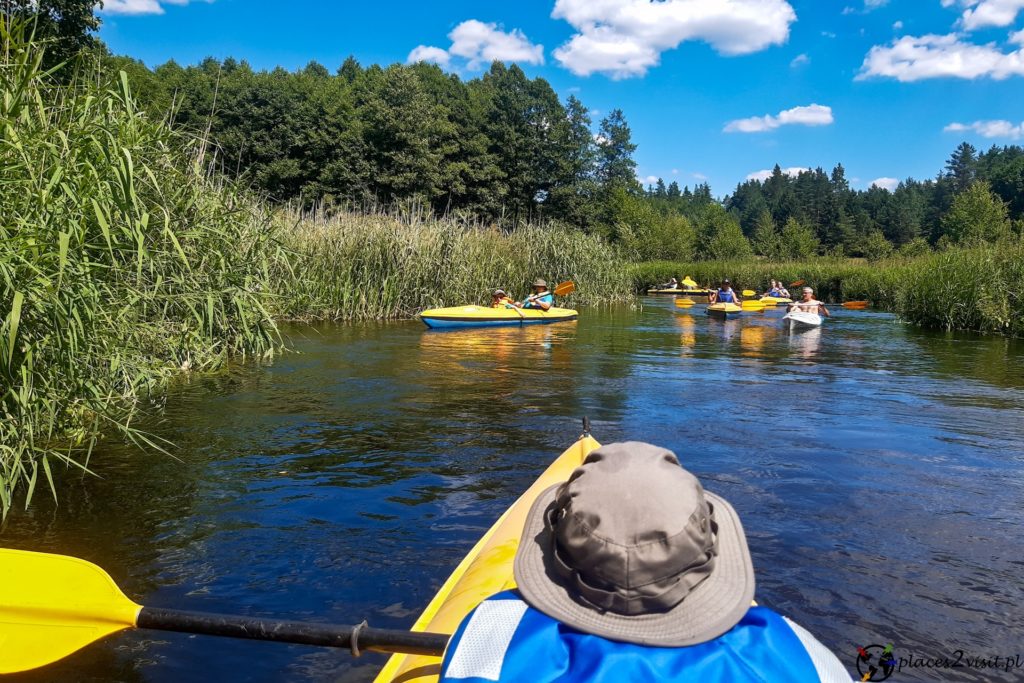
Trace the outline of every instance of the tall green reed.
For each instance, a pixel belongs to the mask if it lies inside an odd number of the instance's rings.
[[[281,240],[293,254],[286,268],[274,277],[281,314],[288,318],[345,320],[407,317],[424,308],[487,302],[491,291],[499,286],[523,296],[534,279],[541,276],[551,283],[573,279],[578,290],[560,302],[560,306],[628,298],[630,285],[625,265],[610,246],[600,239],[565,227],[526,225],[508,232],[450,218],[436,219],[415,214],[402,216],[342,212],[331,215],[316,213],[281,215]]]
[[[43,52],[20,27],[4,24],[0,75],[0,377],[0,512],[6,516],[20,489],[27,505],[41,477],[54,489],[53,464],[86,470],[94,444],[103,434],[116,434],[154,448],[159,446],[131,425],[136,411],[171,374],[183,368],[212,369],[232,354],[269,354],[278,343],[277,331],[263,300],[276,251],[270,216],[258,203],[206,174],[201,142],[186,138],[137,111],[125,75],[84,74],[62,87],[40,68]]]

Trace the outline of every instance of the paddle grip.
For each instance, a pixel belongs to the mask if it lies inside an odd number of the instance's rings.
[[[449,639],[449,635],[433,633],[371,628],[363,624],[356,626],[295,622],[156,608],[142,607],[136,620],[136,625],[141,628],[238,638],[343,648],[349,648],[357,657],[360,650],[435,656],[442,656]]]

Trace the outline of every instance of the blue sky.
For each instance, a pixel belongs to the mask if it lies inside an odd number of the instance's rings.
[[[1020,144],[1024,136],[1024,0],[571,0],[528,0],[516,3],[440,0],[386,3],[241,0],[106,0],[100,36],[114,53],[134,56],[153,66],[171,59],[190,65],[207,56],[243,58],[257,68],[300,68],[313,59],[333,70],[351,53],[363,64],[405,62],[412,57],[436,61],[466,78],[478,75],[491,57],[519,63],[529,75],[545,77],[563,98],[573,93],[595,112],[595,121],[616,106],[624,111],[637,145],[638,177],[659,177],[691,186],[706,179],[717,196],[731,192],[737,183],[778,163],[787,170],[843,163],[854,187],[894,185],[896,179],[933,177],[962,139],[983,150],[993,144]]]

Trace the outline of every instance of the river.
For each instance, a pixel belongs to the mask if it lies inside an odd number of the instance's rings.
[[[651,297],[635,305],[585,310],[577,322],[538,327],[429,332],[418,321],[285,328],[295,350],[265,365],[238,365],[218,375],[191,378],[172,389],[165,412],[142,426],[175,444],[172,457],[103,443],[90,461],[96,477],[64,473],[57,507],[42,489],[29,511],[12,513],[0,535],[3,545],[84,557],[107,569],[127,594],[145,605],[285,618],[406,628],[483,531],[580,432],[580,417],[589,416],[598,441],[644,440],[668,447],[713,490],[727,498],[742,516],[757,572],[757,599],[812,630],[853,672],[857,646],[892,642],[895,657],[949,658],[1024,656],[1024,553],[1021,540],[1024,494],[1024,344],[1007,339],[930,333],[901,324],[886,314],[837,310],[820,330],[790,334],[776,310],[725,323]],[[316,648],[149,632],[119,633],[52,666],[12,680],[51,681],[369,681],[385,658]],[[905,668],[892,681],[1018,681],[1023,671]]]

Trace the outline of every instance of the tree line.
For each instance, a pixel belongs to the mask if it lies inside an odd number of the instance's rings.
[[[991,241],[1020,230],[1024,212],[1024,149],[1018,146],[994,147],[980,154],[969,143],[960,144],[933,180],[904,179],[895,189],[852,190],[841,163],[827,173],[821,167],[790,176],[776,166],[768,179],[741,181],[732,193],[717,199],[705,182],[692,189],[661,180],[645,189],[636,179],[635,146],[623,111],[616,109],[596,123],[587,107],[572,94],[563,101],[544,78],[529,78],[518,66],[495,62],[479,77],[465,80],[428,63],[361,66],[352,56],[333,72],[314,61],[299,70],[254,70],[246,61],[209,59],[188,67],[171,61],[152,69],[129,57],[111,55],[92,35],[98,25],[91,0],[11,0],[18,12],[45,11],[40,27],[62,60],[78,51],[98,56],[103,69],[124,71],[147,111],[209,141],[218,170],[243,180],[273,201],[307,206],[388,207],[412,205],[509,227],[526,222],[558,221],[609,239],[635,260],[737,258],[755,254],[770,258],[796,258],[825,254],[880,258],[897,251],[909,255],[966,241]]]

